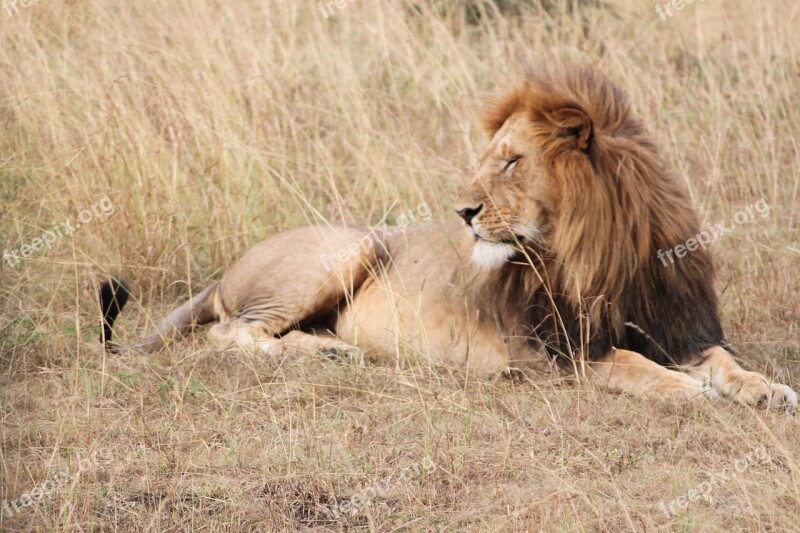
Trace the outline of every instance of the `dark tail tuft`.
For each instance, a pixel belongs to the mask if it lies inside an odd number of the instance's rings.
[[[104,346],[107,351],[114,351],[114,345],[111,341],[113,324],[128,300],[130,293],[126,284],[120,280],[115,278],[111,278],[101,284],[99,296],[101,309],[103,316],[103,330],[101,334],[100,341]]]

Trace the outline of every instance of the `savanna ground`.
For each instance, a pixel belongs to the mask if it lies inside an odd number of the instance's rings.
[[[744,364],[800,388],[800,106],[800,5],[791,0],[694,2],[662,21],[650,1],[492,2],[405,0],[355,0],[326,18],[311,0],[146,0],[44,0],[0,17],[0,198],[0,250],[19,249],[59,223],[89,218],[79,229],[15,264],[3,259],[0,304],[1,499],[18,502],[2,509],[2,530],[228,531],[318,529],[518,531],[794,530],[800,522],[800,419],[737,406],[725,401],[676,404],[636,400],[563,379],[535,382],[475,380],[422,362],[375,363],[304,354],[278,361],[210,350],[200,333],[155,355],[104,355],[98,346],[97,280],[120,273],[136,291],[117,329],[123,341],[141,333],[166,309],[204,287],[252,243],[275,232],[314,221],[348,219],[376,225],[426,201],[436,220],[453,220],[452,201],[474,166],[484,139],[474,115],[484,96],[512,84],[528,64],[556,61],[592,63],[625,88],[678,173],[686,179],[705,223],[724,221],[763,198],[771,210],[737,227],[714,245],[724,325]],[[77,459],[95,451],[112,458],[78,473]],[[41,486],[52,490],[38,502],[24,499]],[[681,498],[671,518],[660,505]],[[59,487],[54,483],[65,470],[73,475]],[[743,462],[754,450],[767,460]]]

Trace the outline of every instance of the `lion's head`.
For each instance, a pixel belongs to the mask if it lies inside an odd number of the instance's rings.
[[[519,244],[545,243],[552,230],[552,207],[559,203],[559,189],[550,178],[546,169],[541,163],[542,150],[535,138],[529,114],[522,108],[511,110],[508,116],[492,133],[491,140],[481,156],[480,165],[470,185],[464,190],[456,204],[456,210],[465,221],[475,241],[472,257],[475,263],[490,269],[498,268],[517,253]]]
[[[659,153],[659,148],[633,116],[625,94],[590,67],[571,67],[528,75],[524,83],[487,109],[483,122],[490,139],[473,179],[455,205],[473,236],[472,262],[484,267],[477,270],[481,282],[472,287],[477,302],[489,312],[498,305],[521,310],[520,321],[530,325],[534,337],[563,344],[588,342],[590,356],[604,353],[611,345],[631,348],[658,362],[702,349],[722,339],[713,284],[714,270],[709,251],[700,249],[665,268],[657,258],[658,250],[668,250],[697,233],[699,223],[685,183],[671,172]]]
[[[455,206],[475,239],[472,261],[489,269],[499,269],[515,258],[523,259],[525,249],[550,257],[548,275],[559,284],[558,290],[577,303],[585,296],[617,301],[626,286],[655,267],[656,249],[670,247],[696,231],[697,219],[684,184],[669,172],[659,155],[657,147],[631,113],[626,96],[593,68],[569,68],[529,75],[522,85],[486,110],[483,122],[490,139],[473,179],[460,196]]]

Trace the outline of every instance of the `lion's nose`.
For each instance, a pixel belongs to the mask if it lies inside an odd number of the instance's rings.
[[[464,220],[468,225],[471,225],[471,222],[475,216],[477,216],[482,209],[484,204],[481,204],[476,207],[465,207],[461,209],[456,209],[456,211]]]

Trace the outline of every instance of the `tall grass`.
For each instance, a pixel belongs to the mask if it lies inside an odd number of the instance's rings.
[[[103,529],[247,528],[265,519],[278,530],[309,526],[343,527],[472,528],[614,530],[659,524],[649,507],[667,484],[690,487],[710,461],[717,465],[766,440],[778,462],[719,494],[729,508],[693,504],[682,522],[687,529],[721,529],[743,523],[755,529],[779,529],[798,523],[797,422],[742,410],[682,411],[584,390],[545,389],[480,383],[465,388],[434,371],[329,366],[312,358],[286,363],[218,363],[220,356],[188,342],[153,357],[107,360],[95,346],[100,324],[94,296],[98,277],[119,273],[132,283],[138,297],[122,321],[123,336],[138,334],[164,308],[206,285],[251,244],[274,232],[320,220],[352,220],[372,224],[426,201],[436,220],[453,220],[452,200],[475,167],[484,140],[474,116],[486,96],[512,86],[530,66],[560,61],[591,63],[624,88],[678,173],[686,179],[705,222],[721,221],[763,197],[771,207],[770,216],[739,227],[716,245],[725,327],[745,362],[758,371],[784,371],[784,381],[796,384],[800,370],[800,149],[798,143],[800,68],[799,6],[793,1],[697,1],[663,22],[649,2],[356,0],[326,19],[312,0],[144,0],[42,0],[10,17],[0,10],[0,250],[14,250],[108,195],[116,207],[112,218],[87,224],[49,250],[0,268],[0,367],[2,371],[1,498],[12,498],[43,480],[71,450],[105,442],[125,460],[62,493],[58,505],[39,505],[2,525],[8,529],[69,529],[78,524]],[[392,517],[363,515],[331,524],[295,502],[319,502],[354,489],[406,445],[418,460],[432,450],[438,473],[391,497]],[[351,455],[334,445],[329,459],[313,444],[315,433],[365,449]],[[186,489],[182,475],[199,466],[218,474]],[[205,452],[215,445],[231,453],[221,463]],[[610,449],[627,457],[614,475]],[[692,427],[698,438],[681,438],[682,423]],[[265,384],[281,382],[282,396]],[[149,479],[127,489],[126,480]],[[652,456],[645,469],[631,466]]]

